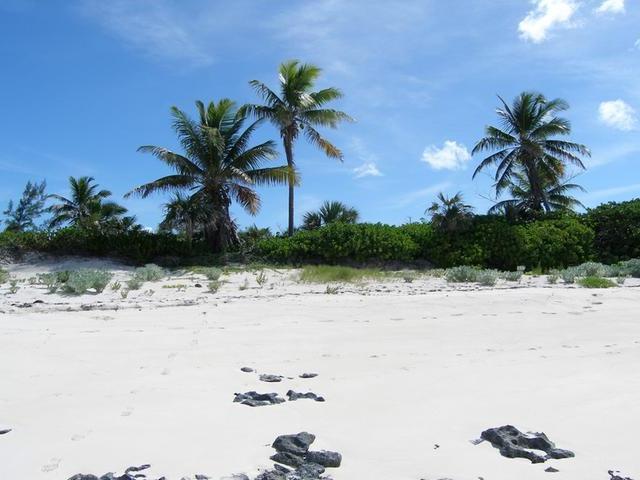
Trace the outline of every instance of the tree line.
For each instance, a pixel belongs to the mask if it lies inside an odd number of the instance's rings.
[[[288,236],[295,233],[295,187],[299,185],[301,174],[295,163],[295,146],[301,138],[316,147],[329,158],[343,160],[343,152],[320,133],[321,128],[337,128],[341,122],[349,122],[353,119],[344,112],[329,107],[330,103],[343,97],[341,91],[333,87],[317,90],[316,85],[321,73],[320,67],[293,60],[280,64],[278,88],[274,90],[256,79],[248,83],[263,102],[239,106],[230,99],[208,102],[196,101],[196,119],[176,107],[171,108],[172,126],[179,139],[181,153],[153,145],[141,146],[137,151],[153,155],[170,169],[167,175],[136,187],[125,195],[145,198],[155,193],[171,193],[171,198],[164,206],[164,217],[159,227],[161,231],[178,233],[188,240],[203,239],[215,253],[239,243],[238,227],[229,212],[234,202],[252,216],[258,213],[262,203],[255,187],[265,185],[286,185],[288,189]],[[578,171],[586,169],[582,159],[591,155],[586,146],[568,140],[571,130],[571,123],[560,115],[570,107],[563,99],[548,99],[540,93],[522,92],[510,105],[499,96],[500,104],[496,111],[500,126],[486,126],[484,135],[473,148],[473,155],[486,154],[473,173],[473,177],[493,167],[495,202],[488,214],[504,216],[511,221],[535,219],[551,212],[570,211],[583,205],[572,195],[582,186],[572,182],[571,167]],[[6,230],[23,231],[37,229],[36,220],[47,212],[52,216],[44,227],[53,229],[67,225],[88,229],[104,229],[122,231],[141,228],[124,207],[109,199],[112,193],[100,188],[92,177],[69,177],[70,196],[46,195],[46,182],[27,184],[20,200],[15,205],[12,200],[4,212]],[[441,192],[435,202],[424,211],[432,225],[447,231],[463,230],[474,213],[461,193],[448,197]],[[301,229],[312,230],[335,222],[357,223],[359,211],[340,202],[325,202],[319,210],[305,213]],[[253,134],[266,122],[278,130],[286,164],[272,165],[278,157],[278,145],[272,140],[257,144],[252,141]],[[264,230],[254,228],[247,231],[248,235],[266,234]]]

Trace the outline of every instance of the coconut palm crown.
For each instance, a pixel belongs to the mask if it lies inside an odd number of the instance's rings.
[[[449,198],[441,192],[437,196],[438,201],[433,202],[431,206],[424,212],[431,217],[431,224],[444,231],[452,232],[460,230],[467,226],[473,215],[473,206],[464,203],[463,197],[460,192]]]
[[[227,98],[216,103],[212,102],[207,105],[200,101],[195,102],[200,117],[197,122],[176,107],[172,107],[173,127],[177,134],[184,153],[180,154],[159,146],[141,146],[138,151],[152,154],[172,169],[173,173],[139,186],[126,195],[136,195],[144,198],[154,193],[170,193],[187,192],[192,202],[202,207],[206,220],[203,226],[206,239],[214,251],[220,251],[230,244],[237,242],[236,228],[229,211],[232,201],[237,202],[248,214],[255,215],[259,210],[261,202],[255,186],[296,183],[295,171],[287,166],[264,167],[265,163],[278,157],[275,144],[272,140],[251,146],[251,136],[262,122],[259,118],[244,129],[246,114],[238,110],[235,103]]]
[[[311,211],[306,213],[303,218],[303,228],[306,230],[312,230],[328,224],[339,222],[352,224],[357,222],[359,217],[359,213],[355,208],[349,207],[343,203],[338,201],[327,201],[322,204],[318,211]]]
[[[325,108],[326,104],[342,97],[341,91],[336,88],[327,88],[314,92],[315,84],[321,73],[321,69],[315,65],[303,64],[295,59],[281,64],[279,68],[279,92],[277,93],[258,80],[254,80],[249,83],[265,103],[262,105],[248,104],[242,109],[260,119],[266,119],[278,129],[282,140],[288,166],[293,169],[295,165],[294,152],[295,141],[302,135],[311,144],[317,147],[328,157],[343,160],[343,154],[335,145],[320,134],[316,127],[325,127],[336,128],[341,121],[352,121],[351,117],[341,111]],[[294,229],[294,183],[290,181],[288,204],[288,233],[292,236]]]
[[[551,202],[544,187],[545,181],[558,182],[566,175],[567,166],[572,165],[580,169],[585,169],[581,156],[590,156],[590,151],[583,145],[556,138],[571,135],[571,122],[557,115],[569,108],[567,103],[560,99],[547,100],[542,94],[531,92],[523,92],[516,98],[510,107],[500,96],[501,107],[495,110],[501,122],[501,127],[487,126],[484,137],[474,146],[473,155],[490,150],[494,152],[480,162],[474,173],[473,177],[490,166],[496,164],[495,181],[495,190],[498,197],[511,186],[516,175],[520,174],[529,183],[530,195],[533,203],[548,212],[552,210]]]

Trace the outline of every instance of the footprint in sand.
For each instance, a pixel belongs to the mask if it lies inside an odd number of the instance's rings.
[[[131,416],[133,412],[133,408],[129,407],[128,408],[124,410],[121,414],[122,417],[126,417]]]
[[[176,357],[177,355],[177,353],[173,352],[169,354],[167,358],[171,360],[172,359]]]
[[[162,370],[161,375],[166,376],[170,374],[170,370],[167,368],[166,368]]]
[[[92,431],[90,430],[83,434],[74,434],[71,438],[71,440],[75,442],[78,441],[84,440]]]
[[[50,472],[57,469],[58,468],[61,461],[61,459],[59,458],[52,458],[49,463],[43,466],[42,465],[41,471],[47,473],[45,472]]]

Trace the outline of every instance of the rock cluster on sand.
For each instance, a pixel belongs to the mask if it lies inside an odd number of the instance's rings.
[[[284,377],[279,375],[266,374],[262,374],[259,376],[259,380],[265,382],[270,383],[274,383],[281,382]]]
[[[491,428],[482,432],[481,437],[482,439],[490,442],[494,447],[498,449],[502,455],[508,458],[524,458],[528,459],[533,463],[542,463],[550,459],[561,459],[574,457],[574,453],[570,451],[557,448],[554,443],[550,441],[544,433],[532,433],[524,434],[515,427],[510,425],[500,427]],[[537,450],[545,452],[545,456],[540,455],[530,450]]]
[[[609,470],[608,473],[610,476],[610,480],[634,480],[629,477],[625,477],[621,476],[620,472],[618,471]]]
[[[292,391],[294,390],[289,390],[286,395],[290,401],[295,401],[299,399],[309,399],[314,400],[319,402],[323,402],[325,401],[324,397],[318,395],[312,392],[303,393]]]
[[[275,465],[273,470],[261,473],[255,480],[312,480],[321,478],[326,468],[336,468],[340,466],[342,458],[340,453],[328,451],[309,451],[310,446],[315,440],[315,435],[305,432],[291,435],[282,435],[276,438],[272,445],[276,452],[271,459],[281,465]]]
[[[143,480],[147,479],[146,475],[140,472],[151,467],[149,464],[139,466],[133,466],[126,469],[124,475],[117,475],[112,472],[103,475],[99,477],[91,474],[78,474],[71,477],[67,480]],[[162,477],[156,480],[162,480],[166,477]]]
[[[253,391],[243,393],[235,393],[234,402],[253,407],[256,407],[284,403],[286,399],[279,397],[277,393],[260,393]]]

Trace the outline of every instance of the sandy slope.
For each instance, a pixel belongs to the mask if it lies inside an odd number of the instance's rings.
[[[44,307],[16,308],[4,303],[6,313],[0,316],[0,426],[14,429],[0,438],[0,477],[15,480],[64,479],[77,472],[103,473],[136,464],[151,463],[155,473],[175,479],[201,472],[216,478],[236,472],[254,472],[269,465],[270,444],[276,435],[306,430],[317,434],[316,447],[341,451],[344,466],[331,472],[335,480],[433,480],[441,478],[501,480],[550,478],[544,469],[552,465],[560,470],[553,479],[608,479],[607,470],[613,468],[637,476],[640,472],[636,433],[640,419],[640,352],[639,289],[623,288],[601,291],[555,287],[473,291],[407,292],[399,285],[389,293],[324,295],[308,290],[283,295],[258,294],[232,297],[205,295],[195,306],[66,312]],[[470,444],[486,428],[508,423],[526,430],[544,430],[560,447],[575,451],[577,458],[532,465],[524,460],[503,459],[489,444]],[[323,394],[327,403],[302,400],[269,407],[252,408],[232,403],[233,393],[251,390],[285,392],[290,388]],[[259,371],[295,377],[280,384],[266,384],[239,369],[246,365]],[[296,376],[307,371],[320,373],[317,378],[302,380]]]

